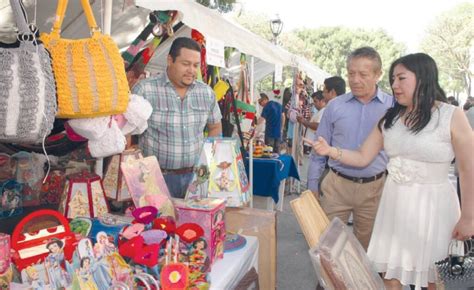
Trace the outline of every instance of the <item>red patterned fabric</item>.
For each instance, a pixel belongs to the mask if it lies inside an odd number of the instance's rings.
[[[201,48],[201,73],[203,81],[203,82],[207,83],[208,81],[207,69],[206,58],[206,44],[205,37],[198,31],[194,29],[192,29],[191,34],[192,39],[196,41],[200,44]]]

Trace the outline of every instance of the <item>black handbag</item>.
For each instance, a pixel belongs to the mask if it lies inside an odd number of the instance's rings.
[[[473,289],[474,285],[474,239],[463,241],[454,240],[450,242],[448,252],[448,257],[435,263],[437,275],[437,289]],[[465,247],[460,249],[462,254],[456,253],[452,250],[459,247]]]

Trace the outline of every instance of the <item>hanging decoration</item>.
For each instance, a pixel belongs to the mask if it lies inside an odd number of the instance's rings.
[[[207,71],[206,56],[206,44],[205,37],[198,31],[194,29],[192,29],[191,34],[191,38],[197,42],[198,42],[201,47],[201,69],[200,71],[202,79],[203,82],[208,83],[209,79],[209,76]]]
[[[146,66],[150,61],[159,45],[166,39],[174,34],[174,30],[179,28],[183,24],[179,24],[174,28],[172,27],[179,17],[179,13],[176,11],[154,11],[149,14],[149,22],[139,35],[132,42],[126,51],[121,54],[125,62],[125,69],[127,73],[127,80],[131,89],[144,75]],[[147,44],[147,39],[151,34],[155,37]]]
[[[221,198],[226,200],[227,207],[237,207],[242,206],[248,203],[250,196],[248,179],[245,170],[240,149],[235,139],[227,138],[209,138],[204,143],[203,149],[199,160],[195,167],[195,173],[186,195],[186,200],[196,199],[197,200],[207,197]]]

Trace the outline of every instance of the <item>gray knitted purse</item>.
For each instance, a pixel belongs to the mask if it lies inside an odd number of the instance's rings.
[[[12,44],[0,43],[0,142],[7,143],[40,143],[45,136],[50,135],[57,109],[56,98],[56,88],[49,54],[41,42],[37,40],[37,32],[35,27],[27,25],[26,13],[21,0],[10,0],[14,18],[18,28],[17,42]]]

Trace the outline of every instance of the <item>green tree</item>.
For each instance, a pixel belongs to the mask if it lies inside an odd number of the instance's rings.
[[[380,53],[382,60],[383,68],[383,72],[387,72],[390,65],[393,61],[404,53],[406,49],[405,45],[396,42],[382,30],[373,30],[353,29],[342,27],[325,27],[316,29],[299,29],[284,33],[279,36],[279,44],[292,53],[302,56],[314,62],[318,66],[332,75],[340,75],[347,80],[346,63],[347,55],[353,50],[362,46],[372,46]],[[260,36],[268,40],[272,40],[272,35],[269,23],[270,16],[260,13],[245,12],[234,19],[241,25]],[[258,90],[270,90],[273,77],[269,76],[262,80],[257,85]],[[385,73],[379,84],[385,91],[390,91],[388,78]],[[293,70],[290,68],[285,68],[283,72],[283,80],[292,79]],[[282,87],[281,83],[276,87]]]
[[[255,12],[244,11],[237,16],[234,16],[234,20],[242,26],[247,29],[265,39],[271,41],[273,36],[271,31],[270,24],[270,20],[269,16],[263,13]]]
[[[422,50],[432,56],[436,61],[439,69],[441,86],[448,92],[458,95],[459,92],[464,92],[467,96],[471,95],[473,74],[472,67],[474,64],[474,3],[464,3],[458,5],[452,9],[441,14],[429,27],[423,40],[421,46]]]
[[[196,0],[196,2],[204,6],[208,7],[212,9],[216,9],[219,11],[224,13],[232,11],[233,7],[233,6],[236,2],[236,0]]]
[[[290,39],[294,40],[283,42],[283,46],[292,52],[301,54],[310,59],[322,69],[333,75],[339,75],[347,80],[346,63],[346,59],[348,54],[355,49],[362,46],[370,46],[376,49],[382,58],[382,62],[384,75],[382,79],[379,83],[380,87],[386,91],[390,91],[389,81],[387,74],[390,64],[404,53],[406,49],[405,45],[397,42],[383,30],[352,29],[344,27],[324,27],[316,29],[299,29],[292,32],[295,36],[286,36]]]

